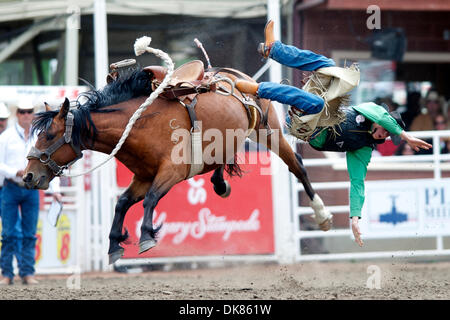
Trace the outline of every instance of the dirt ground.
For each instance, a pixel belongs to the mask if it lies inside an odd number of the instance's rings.
[[[231,267],[201,268],[190,270],[152,271],[137,273],[125,273],[119,272],[82,274],[77,280],[76,276],[62,275],[38,275],[39,284],[32,286],[23,286],[18,278],[12,286],[0,287],[0,299],[6,300],[53,299],[108,300],[112,299],[125,300],[155,299],[159,300],[172,299],[202,300],[207,299],[232,300],[263,300],[336,299],[342,300],[361,299],[369,300],[388,299],[450,299],[450,262],[416,263],[385,262],[340,262],[306,263],[290,265],[266,264],[253,264],[235,265]],[[376,281],[370,281],[368,289],[368,278],[379,276],[379,290]]]

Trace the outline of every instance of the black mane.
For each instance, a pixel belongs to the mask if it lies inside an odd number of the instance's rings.
[[[76,101],[77,107],[70,110],[74,116],[74,125],[72,135],[73,142],[77,146],[81,146],[84,142],[91,141],[92,146],[95,141],[97,134],[97,130],[91,118],[91,113],[107,113],[116,111],[119,109],[102,109],[105,107],[117,104],[135,98],[143,96],[149,96],[151,92],[151,79],[147,72],[143,71],[130,71],[129,74],[122,74],[117,81],[114,81],[99,90],[93,90],[80,94]],[[33,121],[32,129],[32,133],[46,132],[50,127],[53,120],[59,111],[48,111],[38,113]],[[82,96],[88,100],[82,104],[78,103]]]

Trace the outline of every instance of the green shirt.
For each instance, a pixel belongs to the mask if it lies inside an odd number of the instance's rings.
[[[361,219],[361,212],[365,198],[365,192],[364,183],[367,172],[367,168],[370,162],[372,153],[372,147],[366,146],[354,151],[350,151],[346,152],[346,158],[347,166],[350,182],[350,190],[349,194],[350,206],[350,217],[357,216]],[[380,125],[391,133],[399,135],[403,130],[392,116],[382,107],[374,103],[370,102],[351,107],[371,121]],[[324,129],[319,135],[309,142],[312,145],[319,148],[324,145],[327,137],[328,131]]]

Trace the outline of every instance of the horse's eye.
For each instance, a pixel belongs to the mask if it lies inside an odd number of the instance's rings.
[[[46,135],[46,139],[49,140],[51,140],[55,138],[55,135],[48,133]]]

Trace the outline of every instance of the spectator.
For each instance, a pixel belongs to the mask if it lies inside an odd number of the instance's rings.
[[[0,102],[0,135],[6,130],[9,116],[11,115],[6,105],[2,102]],[[19,262],[20,254],[19,256],[20,251],[22,235],[21,228],[20,216],[16,224],[15,237],[16,240],[14,244],[14,255]],[[2,192],[3,185],[4,181],[4,176],[0,176],[0,218],[1,218]],[[1,263],[2,257],[0,253],[0,267]]]
[[[401,114],[407,129],[407,130],[411,130],[410,127],[415,117],[419,115],[421,112],[421,103],[420,105],[421,96],[420,92],[409,92],[407,96],[406,109],[406,111]]]
[[[443,114],[438,114],[434,119],[434,129],[437,130],[446,130],[448,129],[447,120]]]
[[[2,102],[0,102],[0,135],[6,130],[10,113],[6,105]],[[21,235],[20,222],[18,218],[18,222],[16,225],[16,235],[15,235],[17,240],[14,244],[14,254],[18,262],[19,261],[20,243]],[[0,175],[0,219],[1,217],[2,190],[4,181],[4,176]],[[0,254],[0,265],[1,267],[1,263],[2,257]]]
[[[446,153],[450,153],[450,139],[449,137],[447,137],[445,138],[444,139],[445,146],[441,151],[442,154]]]
[[[440,114],[436,116],[436,118],[434,120],[434,129],[437,130],[448,130],[448,126],[446,117],[444,115]],[[440,140],[440,152],[443,153],[448,153],[447,143],[448,137],[441,137]]]
[[[402,141],[399,145],[395,153],[395,155],[414,155],[415,153],[415,152],[411,147],[409,144],[404,141]]]
[[[389,108],[389,112],[396,111],[399,105],[392,100],[392,98],[387,96],[388,97],[379,97],[375,98],[374,103],[379,105],[386,104]]]
[[[9,116],[10,116],[10,113],[6,105],[2,102],[0,102],[0,134],[4,132],[6,130]]]
[[[26,157],[31,147],[35,144],[37,137],[29,134],[34,113],[34,108],[30,100],[25,100],[20,102],[16,113],[17,121],[14,125],[9,127],[0,137],[0,174],[5,177],[2,193],[2,231],[1,266],[3,278],[0,284],[7,285],[13,284],[14,274],[12,262],[14,251],[14,244],[16,240],[16,224],[19,218],[18,210],[20,206],[21,214],[22,240],[18,262],[19,274],[24,284],[36,284],[37,282],[34,278],[36,232],[39,212],[39,190],[27,190],[23,184],[22,177],[27,161]],[[54,191],[53,196],[59,200],[61,196],[59,192],[59,179],[50,186]]]
[[[434,119],[437,115],[442,113],[442,107],[440,102],[438,93],[435,91],[430,91],[426,99],[425,106],[419,115],[415,117],[410,127],[410,131],[428,131],[434,129]]]
[[[391,139],[385,141],[385,143],[376,145],[376,149],[382,157],[383,156],[390,156],[394,155],[398,147],[393,143]]]

